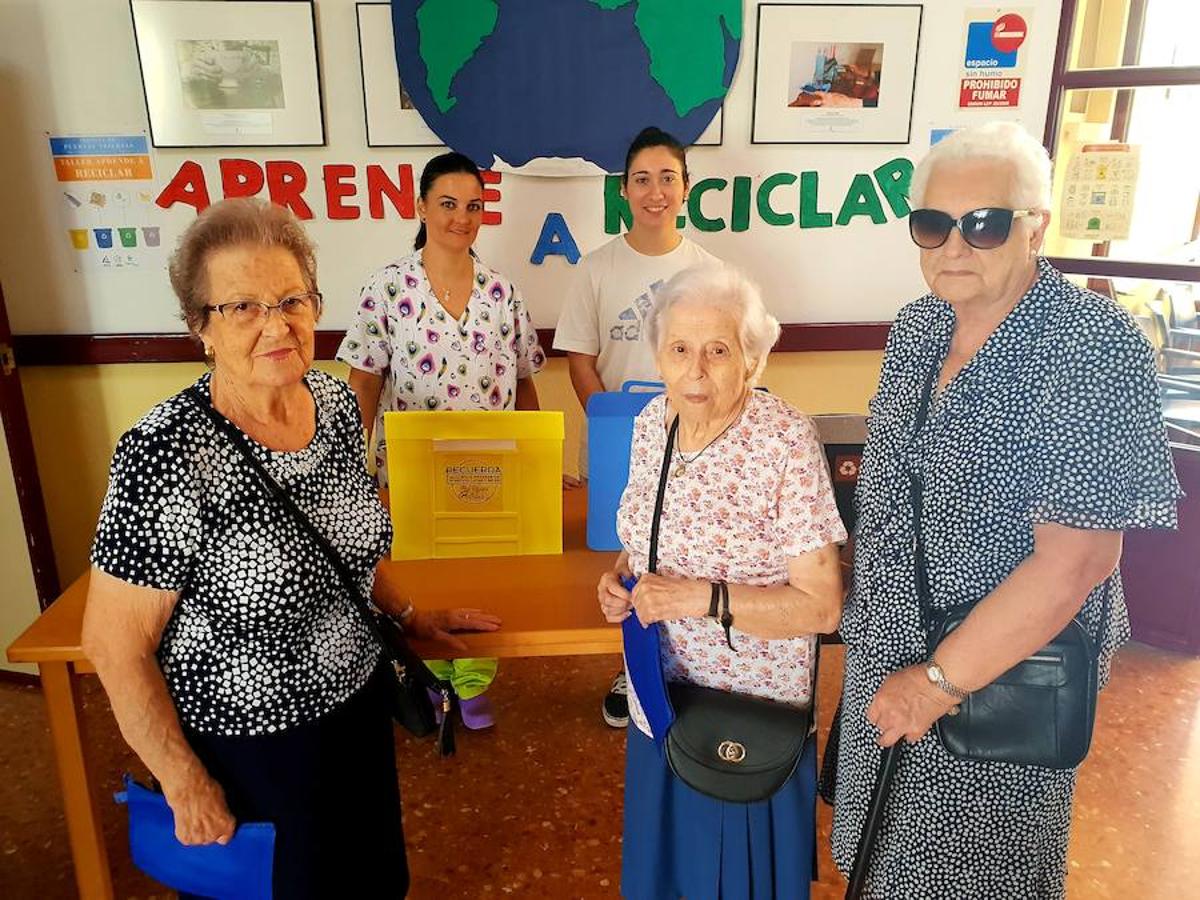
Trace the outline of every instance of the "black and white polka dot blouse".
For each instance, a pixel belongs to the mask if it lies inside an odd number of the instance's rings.
[[[839,868],[850,870],[880,757],[876,729],[866,720],[866,708],[888,674],[927,657],[914,574],[914,523],[909,473],[919,473],[924,486],[921,517],[932,603],[936,610],[981,600],[999,586],[1033,550],[1035,525],[1049,522],[1078,529],[1174,528],[1179,490],[1163,423],[1151,347],[1129,315],[1112,301],[1070,284],[1043,259],[1036,283],[970,361],[935,398],[924,427],[917,429],[917,412],[930,372],[941,368],[954,333],[955,315],[949,304],[930,294],[904,307],[890,332],[878,394],[871,402],[868,436],[859,480],[854,579],[840,628],[847,645],[832,846]],[[864,898],[1062,898],[1075,771],[955,759],[929,734],[902,752]],[[1116,572],[1091,591],[1079,616],[1100,645],[1102,678],[1106,680],[1112,651],[1130,636],[1120,574]]]
[[[158,659],[184,728],[225,735],[253,735],[277,731],[321,717],[365,684],[379,656],[379,647],[346,595],[332,567],[267,492],[241,455],[203,412],[180,394],[158,405],[122,437],[116,448],[92,553],[93,565],[131,584],[179,592],[179,598],[159,644]],[[250,440],[257,457],[333,545],[359,579],[364,595],[370,596],[375,567],[391,545],[391,524],[365,468],[362,429],[353,394],[343,382],[313,369],[304,377],[316,405],[316,432],[308,447],[296,452],[273,451]],[[210,375],[197,382],[205,397],[210,397]]]

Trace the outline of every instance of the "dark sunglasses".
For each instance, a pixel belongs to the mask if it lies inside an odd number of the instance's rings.
[[[968,245],[977,249],[986,250],[996,249],[1005,243],[1009,236],[1014,219],[1041,214],[1038,209],[1011,209],[987,207],[971,211],[956,219],[944,212],[932,209],[918,209],[911,212],[909,218],[909,227],[911,238],[916,245],[924,249],[934,249],[942,246],[947,240],[951,231],[957,228]]]

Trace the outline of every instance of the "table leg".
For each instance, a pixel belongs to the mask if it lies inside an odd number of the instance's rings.
[[[61,786],[78,890],[82,900],[112,900],[114,895],[109,865],[103,839],[98,802],[92,789],[84,754],[80,699],[78,692],[78,677],[67,662],[42,662],[39,666]]]

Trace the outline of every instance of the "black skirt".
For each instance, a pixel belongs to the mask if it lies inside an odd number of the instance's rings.
[[[397,898],[405,897],[409,884],[388,692],[391,675],[381,663],[365,686],[340,706],[316,720],[275,734],[249,737],[230,737],[188,733],[187,739],[203,764],[224,790],[229,808],[239,822],[267,821],[277,826],[272,888],[276,899],[344,897]]]

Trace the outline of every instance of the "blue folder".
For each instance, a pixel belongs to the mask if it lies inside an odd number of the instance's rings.
[[[127,805],[129,814],[129,834],[132,859],[139,868],[156,880],[179,891],[225,900],[271,900],[275,832],[275,825],[268,823],[247,823],[238,826],[232,839],[225,845],[216,844],[185,846],[176,839],[173,814],[162,794],[144,787],[127,774],[124,778],[125,790],[114,795],[115,802]]]
[[[624,654],[629,680],[650,726],[652,737],[661,750],[675,716],[667,689],[661,656],[659,623],[653,623],[647,627],[643,626],[634,610],[622,623]],[[623,583],[631,591],[637,579],[628,579]]]

